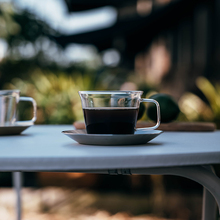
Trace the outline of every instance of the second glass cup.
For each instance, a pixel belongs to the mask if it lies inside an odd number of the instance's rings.
[[[159,105],[157,101],[152,99],[142,99],[141,96],[144,93],[141,91],[79,91],[79,95],[80,95],[85,122],[86,128],[88,134],[134,134],[136,129],[136,125],[139,108],[141,102],[151,102],[156,105],[157,113],[157,121],[156,125],[152,127],[140,128],[137,130],[152,130],[157,128],[160,124],[160,109]]]

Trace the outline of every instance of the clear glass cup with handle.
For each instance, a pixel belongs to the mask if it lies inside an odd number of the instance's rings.
[[[21,125],[19,126],[26,125],[30,125],[34,123],[36,121],[37,117],[36,112],[37,114],[37,106],[36,102],[33,98],[29,97],[20,97],[20,91],[18,90],[0,90],[0,125],[1,127],[6,126],[10,126]],[[17,109],[18,103],[21,101],[27,101],[32,103],[33,107],[33,115],[32,119],[23,121],[17,121]]]
[[[88,134],[133,134],[137,130],[142,130],[147,131],[155,129],[160,125],[160,108],[159,104],[156,100],[152,99],[146,99],[140,98],[144,91],[79,91],[85,121],[86,129]],[[157,121],[155,125],[151,127],[141,128],[136,129],[136,125],[139,108],[141,102],[150,102],[156,104],[157,114]]]

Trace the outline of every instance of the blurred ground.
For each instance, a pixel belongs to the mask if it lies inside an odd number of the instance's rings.
[[[116,192],[98,192],[94,190],[82,189],[73,189],[61,187],[45,187],[41,188],[22,188],[22,197],[23,207],[22,220],[102,220],[172,220],[197,220],[201,219],[201,211],[202,201],[201,196],[197,193],[192,194],[178,193],[166,193],[163,197],[163,203],[159,206],[151,204],[155,202],[153,198],[145,194],[132,194]],[[15,219],[15,194],[13,189],[9,188],[0,188],[0,219],[8,220]],[[150,210],[151,205],[154,205],[154,209]]]

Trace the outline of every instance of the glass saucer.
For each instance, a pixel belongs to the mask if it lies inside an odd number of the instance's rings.
[[[27,123],[23,125],[19,124],[16,124],[12,126],[0,126],[0,136],[7,135],[18,135],[22,133],[22,132],[34,124],[32,123],[28,123],[27,125]]]
[[[89,145],[102,145],[106,146],[106,145],[110,146],[121,145],[134,145],[145,144],[156,137],[163,132],[159,130],[147,130],[149,131],[138,130],[133,134],[115,134],[117,135],[111,134],[87,134],[86,130],[82,129],[83,130],[72,130],[62,131],[62,133],[66,135],[80,144]]]

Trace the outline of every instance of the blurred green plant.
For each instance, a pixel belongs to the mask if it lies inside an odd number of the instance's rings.
[[[96,74],[95,70],[93,70],[86,68],[76,69],[72,72],[61,72],[39,69],[41,68],[36,68],[27,78],[14,78],[8,83],[4,84],[3,89],[19,89],[22,96],[28,96],[33,98],[36,100],[38,108],[37,113],[37,119],[36,123],[41,124],[70,124],[77,120],[83,120],[83,115],[80,98],[77,91],[84,90],[111,90],[116,89],[117,91],[120,87],[119,82],[123,82],[127,79],[124,74],[119,74],[119,70],[115,72],[107,70],[103,70]],[[27,106],[27,104],[18,105],[20,110],[19,116],[20,120],[27,120],[27,116],[31,119],[31,105]]]
[[[82,120],[83,116],[80,98],[77,91],[84,90],[88,90],[95,89],[94,75],[75,73],[71,75],[60,72],[62,73],[55,74],[51,72],[43,73],[39,68],[31,75],[29,80],[23,80],[20,78],[15,78],[9,83],[5,85],[5,89],[18,89],[21,91],[21,95],[29,96],[35,99],[38,105],[37,116],[38,117],[36,123],[41,124],[70,124],[77,120]],[[29,108],[20,110],[21,114],[26,115],[30,114],[30,109]]]
[[[207,99],[208,103],[207,103],[201,99],[201,98],[194,94],[189,92],[185,93],[180,99],[179,102],[179,106],[181,110],[189,121],[205,121],[214,122],[217,126],[217,128],[220,128],[220,83],[212,84],[207,78],[203,77],[198,77],[196,81],[197,86],[201,91]]]

